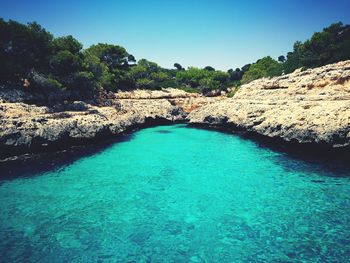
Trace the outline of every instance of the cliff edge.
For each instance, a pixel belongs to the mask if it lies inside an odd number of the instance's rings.
[[[231,127],[232,130],[243,130],[274,138],[280,138],[286,141],[302,143],[313,143],[335,147],[344,147],[350,145],[350,60],[303,71],[297,70],[290,74],[269,79],[265,78],[256,80],[241,87],[233,97],[197,109],[190,113],[188,117],[190,123],[212,126],[216,127],[221,126]]]
[[[22,90],[0,88],[0,159],[34,151],[39,152],[51,148],[61,148],[68,147],[73,144],[82,144],[88,140],[110,137],[128,130],[142,125],[181,121],[204,126],[223,128],[233,131],[238,130],[245,131],[265,136],[303,144],[309,143],[334,147],[350,147],[350,61],[343,61],[338,63],[304,71],[298,70],[291,74],[273,78],[266,78],[257,80],[242,86],[231,99],[223,96],[213,97],[207,97],[173,89],[165,89],[158,91],[150,91],[140,90],[110,94],[96,103],[84,101],[66,102],[49,106],[41,106],[29,103],[35,98],[28,97]]]

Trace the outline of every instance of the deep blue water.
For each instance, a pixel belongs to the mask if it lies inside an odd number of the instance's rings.
[[[0,183],[0,262],[302,262],[346,262],[350,260],[350,171],[320,162],[308,162],[257,144],[256,142],[220,132],[190,128],[183,125],[172,125],[144,129],[135,133],[130,140],[116,143],[94,154],[79,158],[73,162],[48,171],[43,171],[10,179],[4,176]]]

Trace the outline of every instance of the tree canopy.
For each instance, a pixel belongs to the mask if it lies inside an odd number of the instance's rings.
[[[298,41],[294,42],[293,50],[285,56],[281,55],[276,60],[269,56],[264,57],[251,64],[246,64],[242,68],[230,69],[226,72],[221,71],[209,66],[202,68],[190,67],[185,69],[178,63],[174,63],[174,69],[167,69],[160,66],[156,63],[145,59],[138,60],[123,47],[118,45],[103,43],[96,44],[84,49],[82,44],[72,36],[55,37],[35,22],[26,24],[22,24],[12,20],[6,21],[0,18],[0,85],[16,84],[11,86],[17,87],[25,83],[28,90],[47,92],[59,90],[64,91],[72,91],[80,96],[90,95],[97,91],[113,91],[139,88],[146,89],[157,89],[171,87],[205,93],[211,90],[224,90],[229,87],[238,85],[263,77],[271,77],[289,73],[298,68],[305,68],[316,67],[343,60],[350,59],[350,25],[344,25],[340,22],[333,24],[319,32],[313,34],[311,38],[304,42]]]
[[[271,77],[281,75],[283,70],[283,66],[275,60],[269,56],[267,56],[250,65],[249,69],[244,73],[242,79],[242,83],[246,83],[259,78],[266,77]]]
[[[308,68],[318,67],[324,65],[344,60],[350,59],[350,25],[343,25],[341,22],[332,24],[328,27],[324,28],[322,32],[315,32],[312,37],[304,42],[296,41],[293,47],[293,51],[287,54],[287,58],[284,64],[284,69],[285,73],[293,72],[295,69],[303,67]]]

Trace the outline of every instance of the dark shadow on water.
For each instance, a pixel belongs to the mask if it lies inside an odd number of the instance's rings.
[[[350,149],[335,150],[330,148],[316,147],[313,145],[303,145],[290,143],[286,143],[282,141],[239,131],[234,133],[226,129],[220,129],[201,126],[196,126],[185,124],[177,124],[178,127],[186,127],[195,129],[210,130],[227,133],[232,136],[238,136],[244,140],[253,141],[258,148],[271,150],[277,154],[267,157],[287,171],[299,171],[305,173],[315,173],[329,177],[350,177]],[[113,138],[107,138],[101,142],[93,141],[84,145],[71,147],[65,150],[23,155],[17,159],[4,162],[0,162],[0,181],[5,180],[9,180],[21,177],[30,177],[34,175],[39,175],[45,172],[60,169],[72,163],[81,158],[97,154],[114,144],[128,141],[133,138],[133,132],[140,128],[156,126],[169,125],[169,123],[152,123],[129,131],[123,135],[119,135]],[[162,129],[155,131],[161,134],[165,134],[172,133],[172,131]],[[316,183],[322,183],[322,179],[314,181]]]
[[[81,158],[97,154],[114,144],[128,141],[132,139],[135,131],[143,128],[173,124],[181,125],[181,122],[172,122],[165,119],[159,119],[147,118],[145,122],[131,127],[123,133],[118,135],[112,136],[108,134],[105,136],[102,135],[95,139],[83,141],[81,145],[77,144],[69,145],[69,143],[63,144],[59,148],[53,147],[44,152],[34,152],[9,158],[5,161],[0,159],[0,183],[4,180],[10,180],[12,179],[36,176],[46,172],[60,169],[72,163]]]
[[[303,151],[287,150],[282,151],[278,149],[271,147],[271,149],[280,153],[280,155],[272,156],[271,159],[273,161],[284,168],[288,172],[297,170],[306,173],[316,173],[323,176],[332,177],[350,177],[350,168],[349,159],[345,157],[342,153],[327,152],[325,151],[319,152],[317,151],[313,152],[311,151],[307,152]],[[261,147],[270,147],[264,145]]]
[[[272,139],[251,135],[243,135],[243,137],[253,141],[261,148],[267,148],[278,154],[270,157],[271,160],[282,167],[287,171],[299,171],[305,173],[317,173],[317,174],[329,177],[350,177],[350,149],[336,149],[313,145],[312,144],[302,145],[294,143],[289,143],[279,140],[276,141]]]
[[[306,173],[312,173],[316,172],[321,175],[332,177],[350,177],[350,148],[331,148],[323,145],[307,144],[302,144],[291,142],[286,142],[281,139],[271,138],[253,133],[249,133],[244,131],[233,131],[230,129],[219,127],[210,127],[199,125],[191,125],[188,127],[199,129],[211,130],[225,133],[234,136],[238,136],[242,139],[254,142],[257,147],[263,149],[268,149],[278,154],[270,156],[268,158],[277,164],[287,171],[298,171]]]
[[[56,170],[60,169],[75,162],[78,159],[94,155],[104,150],[114,144],[128,141],[132,139],[133,135],[131,132],[127,134],[120,135],[115,138],[110,138],[101,142],[88,144],[79,146],[74,146],[65,150],[23,155],[18,158],[4,162],[0,162],[0,180],[9,180],[19,178],[30,177],[34,175],[39,175],[45,172]]]

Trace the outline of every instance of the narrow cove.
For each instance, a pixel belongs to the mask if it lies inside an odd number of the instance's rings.
[[[18,261],[50,262],[54,261],[93,262],[220,262],[298,261],[319,262],[330,260],[344,262],[350,259],[349,215],[350,201],[350,169],[329,164],[314,163],[296,159],[285,153],[273,150],[237,136],[215,131],[192,128],[180,124],[148,128],[138,131],[128,140],[118,142],[90,155],[79,158],[72,162],[52,169],[14,178],[2,177],[0,184],[0,253],[4,262],[11,259]]]

